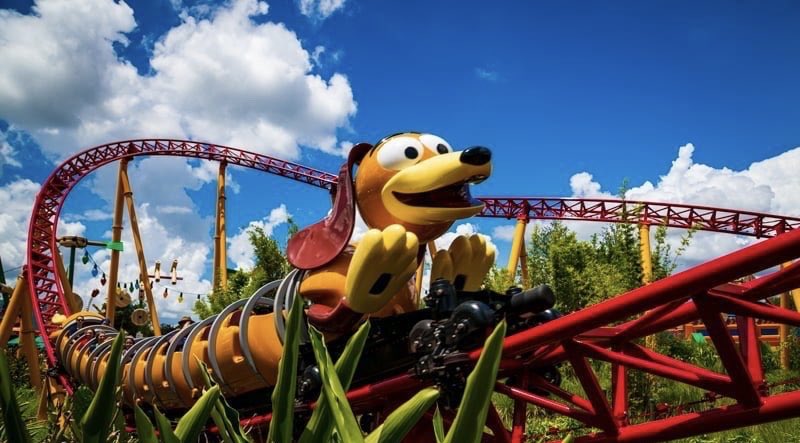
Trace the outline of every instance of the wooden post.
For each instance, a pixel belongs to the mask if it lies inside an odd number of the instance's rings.
[[[140,235],[133,197],[133,193],[130,184],[126,168],[120,171],[120,177],[123,188],[123,194],[127,206],[129,218],[140,270],[140,282],[143,287],[147,301],[150,314],[153,331],[155,336],[161,336],[161,330],[156,305],[152,293],[143,246]]]
[[[641,256],[642,278],[642,283],[646,285],[652,282],[652,273],[653,275],[650,239],[649,225],[645,223],[640,225],[640,250]]]
[[[130,158],[124,158],[120,160],[116,192],[112,225],[112,242],[117,243],[121,241],[124,197],[123,185],[122,181],[123,173],[127,174],[127,166]],[[119,256],[120,251],[112,248],[110,259],[110,268],[108,282],[108,290],[105,313],[112,327],[114,326],[116,292],[118,280]]]
[[[22,312],[20,326],[20,346],[28,364],[29,372],[29,378],[31,386],[38,391],[42,386],[38,352],[35,341],[36,337],[33,321],[33,315],[30,297],[28,295],[27,284],[24,278],[20,283],[23,289],[19,292],[23,299],[22,306]]]
[[[524,248],[524,239],[526,227],[528,222],[527,212],[518,216],[517,219],[507,266],[508,277],[513,285],[516,275],[516,271],[520,256]]]
[[[60,253],[57,252],[54,257],[56,262],[56,266],[61,283],[65,298],[70,309],[74,313],[80,311],[82,308],[82,299],[80,302],[72,291],[72,287],[64,266],[63,260]]]
[[[789,335],[789,326],[783,322],[779,327],[780,360],[781,369],[788,370],[790,366],[790,357],[787,339]],[[786,292],[780,295],[780,307],[784,309],[789,309],[789,299],[790,293]],[[791,264],[791,262],[781,263],[781,269],[783,269]]]
[[[219,288],[226,289],[227,285],[226,231],[225,220],[226,199],[225,192],[225,172],[227,163],[223,161],[219,165],[217,193],[216,216],[216,222],[214,242],[214,258],[213,281],[213,289]]]
[[[26,284],[23,273],[17,277],[17,281],[7,307],[0,323],[0,349],[6,349],[14,326],[22,314],[22,305],[27,294]]]

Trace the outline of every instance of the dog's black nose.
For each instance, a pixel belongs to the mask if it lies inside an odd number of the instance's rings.
[[[468,148],[461,153],[460,157],[460,161],[463,163],[479,166],[488,163],[491,159],[491,152],[488,148],[484,147],[477,146]]]

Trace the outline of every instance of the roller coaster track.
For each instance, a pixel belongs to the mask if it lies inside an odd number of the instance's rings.
[[[607,441],[639,441],[679,437],[791,417],[800,416],[800,391],[771,395],[765,386],[753,320],[758,317],[800,327],[800,313],[759,303],[763,299],[800,286],[800,264],[794,264],[748,283],[732,284],[734,280],[800,257],[800,218],[692,205],[614,200],[511,197],[481,197],[486,206],[480,217],[643,223],[765,238],[776,237],[577,312],[507,337],[504,355],[525,358],[503,360],[500,370],[510,374],[553,363],[570,362],[580,380],[586,397],[566,392],[532,375],[527,386],[498,385],[497,389],[522,405],[532,404],[577,420],[600,432],[581,439]],[[336,189],[336,175],[271,157],[213,144],[174,140],[133,140],[97,146],[67,159],[45,180],[34,204],[29,231],[26,268],[28,287],[50,366],[57,366],[57,356],[48,333],[58,327],[50,321],[57,312],[70,313],[56,268],[58,217],[68,194],[79,181],[94,170],[122,158],[156,155],[220,161],[277,175],[328,190]],[[703,413],[687,413],[637,424],[625,416],[627,389],[623,381],[626,369],[643,371],[733,398],[733,404]],[[728,374],[719,374],[641,348],[633,340],[697,319],[703,319]],[[399,391],[405,392],[420,385],[408,375],[400,375],[372,385],[356,388],[348,394],[356,408],[374,406]],[[614,368],[610,404],[598,385],[597,375],[587,363],[587,358],[611,362]],[[491,411],[488,425],[494,430],[497,441],[521,441],[525,417],[515,413],[513,430],[499,429],[496,411]],[[736,345],[719,318],[721,312],[738,314],[742,341]],[[480,351],[473,351],[468,357],[476,359]],[[555,398],[540,394],[549,391]]]

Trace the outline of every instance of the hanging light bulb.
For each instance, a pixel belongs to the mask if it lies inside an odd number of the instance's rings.
[[[183,293],[181,292],[178,297],[178,301],[179,303],[183,303],[184,298],[183,297]]]
[[[200,300],[200,294],[197,294],[196,297],[197,300]]]
[[[91,271],[91,275],[96,278],[99,272],[97,265],[95,264],[92,269]]]
[[[98,290],[100,289],[94,288],[91,293],[91,297],[94,298],[98,296],[100,291]]]
[[[136,279],[135,286],[136,289],[139,289],[140,288],[139,279]]]
[[[132,293],[134,292],[134,284],[131,282],[129,285],[129,292]]]
[[[101,283],[104,287],[107,281],[105,273],[103,273],[100,281]]]
[[[121,285],[119,281],[117,283],[117,288],[121,288]]]
[[[84,250],[84,254],[81,259],[81,260],[83,264],[87,264],[89,260],[89,258],[88,251]]]
[[[165,288],[163,293],[163,297],[166,298],[167,298],[169,294],[168,295],[168,290],[169,289]]]

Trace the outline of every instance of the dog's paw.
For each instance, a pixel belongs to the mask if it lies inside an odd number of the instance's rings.
[[[457,290],[472,291],[479,291],[485,277],[495,260],[495,248],[487,243],[482,237],[476,234],[469,237],[459,236],[453,241],[448,250],[441,250],[437,252],[433,260],[431,272],[431,282],[439,278],[443,278],[451,282]]]
[[[348,305],[355,311],[361,313],[372,313],[379,310],[406,284],[417,268],[418,240],[415,234],[407,231],[402,225],[396,224],[386,227],[383,231],[376,229],[369,230],[357,245],[347,272],[345,287]]]

